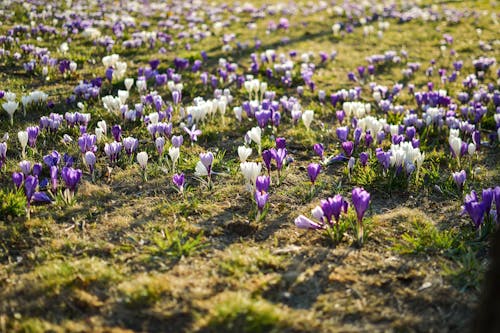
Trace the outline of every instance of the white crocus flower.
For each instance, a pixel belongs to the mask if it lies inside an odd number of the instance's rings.
[[[449,143],[457,159],[461,158],[460,157],[461,150],[462,144],[462,140],[458,137],[454,136],[450,136],[449,139]]]
[[[137,161],[142,169],[145,169],[147,165],[148,160],[148,156],[147,152],[143,151],[137,154]]]
[[[176,163],[179,158],[180,154],[180,149],[177,147],[170,147],[169,150],[169,156],[172,161],[172,170],[176,169],[175,168]]]
[[[314,115],[314,111],[312,110],[305,110],[302,115],[302,119],[305,126],[308,131],[310,128],[310,126],[313,120]]]
[[[258,145],[258,149],[260,155],[261,152],[261,139],[262,131],[260,127],[253,127],[252,129],[247,132],[248,137]]]
[[[124,80],[124,84],[127,91],[130,91],[131,87],[133,86],[134,80],[133,78],[127,78]]]
[[[259,175],[261,172],[262,167],[261,163],[251,162],[242,162],[244,163],[240,163],[240,169],[245,179],[246,186],[249,191],[253,192],[253,188],[255,187],[256,180]]]
[[[468,153],[471,157],[476,151],[476,145],[474,143],[470,143],[468,146]]]
[[[13,125],[13,116],[19,105],[19,102],[9,101],[7,102],[2,104],[3,109],[9,114],[10,120],[11,125]]]
[[[22,157],[25,158],[25,151],[28,141],[28,132],[26,131],[19,131],[18,134],[18,139],[21,145],[22,151]]]
[[[244,146],[239,146],[238,149],[238,155],[241,163],[247,162],[246,161],[251,154],[252,153],[252,149]]]

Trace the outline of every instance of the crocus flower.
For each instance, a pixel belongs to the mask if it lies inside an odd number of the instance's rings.
[[[469,194],[467,194],[464,200],[464,211],[468,213],[474,224],[477,230],[482,225],[484,217],[485,211],[484,202],[479,202],[475,191],[473,191]]]
[[[10,120],[10,124],[13,125],[13,116],[19,105],[19,103],[14,101],[7,101],[7,102],[2,104],[3,109],[8,113]]]
[[[155,140],[155,146],[157,150],[159,156],[161,157],[163,154],[165,146],[165,138],[163,137],[157,137]]]
[[[268,200],[269,194],[266,192],[261,192],[256,190],[254,196],[257,206],[258,211],[257,220],[258,220],[260,215],[263,211]]]
[[[18,191],[20,189],[22,185],[24,180],[24,176],[22,172],[14,172],[12,175],[12,179],[15,186]]]
[[[7,144],[6,142],[2,142],[1,144],[0,142],[0,169],[1,169],[6,160]]]
[[[317,163],[310,163],[307,168],[308,173],[310,181],[314,186],[315,181],[321,170],[321,165]]]
[[[286,147],[286,139],[282,137],[277,137],[275,141],[276,145],[276,149],[285,149]]]
[[[89,151],[85,153],[85,159],[86,163],[88,166],[93,177],[94,168],[96,161],[96,157],[94,153],[90,151]]]
[[[322,159],[323,159],[324,153],[324,146],[320,143],[318,143],[313,146],[313,149],[318,156]]]
[[[197,136],[201,135],[202,133],[202,131],[198,129],[196,129],[196,124],[193,124],[192,128],[190,130],[188,127],[184,127],[184,129],[188,134],[190,137],[192,145],[193,143],[193,142],[197,141]]]
[[[270,177],[268,176],[259,176],[256,178],[255,187],[256,191],[263,193],[264,192],[268,192],[270,185]]]
[[[147,165],[148,160],[148,156],[147,152],[144,151],[137,154],[137,161],[142,169],[145,169]]]
[[[122,148],[122,143],[116,142],[116,141],[109,144],[107,142],[105,145],[104,150],[110,161],[110,163],[115,163],[118,158],[120,152]]]
[[[260,155],[261,151],[261,139],[262,131],[260,127],[253,127],[252,129],[247,132],[248,137],[254,142],[257,144],[258,148],[258,152]]]
[[[338,139],[342,142],[343,142],[347,141],[347,137],[349,133],[349,128],[346,126],[342,127],[338,127],[336,130],[336,132]]]
[[[305,126],[308,131],[309,129],[314,117],[314,111],[312,110],[305,110],[302,114],[302,118],[304,125]]]
[[[174,146],[169,148],[169,153],[168,151],[169,156],[172,161],[172,168],[174,171],[176,163],[180,155],[180,150],[178,147],[174,147]]]
[[[172,178],[172,182],[176,185],[180,192],[181,193],[183,192],[185,179],[184,173],[179,173],[181,174],[174,174]]]
[[[38,178],[30,175],[30,176],[26,177],[25,181],[24,182],[24,187],[25,193],[27,200],[27,212],[28,220],[30,217],[30,203],[38,185]]]
[[[43,204],[52,203],[52,199],[44,192],[35,192],[32,197],[32,203],[35,204]]]
[[[342,147],[348,157],[350,157],[352,154],[354,147],[354,143],[351,141],[344,141],[346,142],[342,142]]]
[[[39,132],[39,127],[37,126],[29,126],[26,131],[28,134],[28,143],[31,148],[34,148],[36,144],[36,142]]]
[[[51,187],[52,192],[55,193],[57,189],[58,181],[58,167],[56,166],[51,166],[50,169]]]
[[[51,153],[49,154],[44,156],[43,159],[44,163],[49,167],[58,165],[61,159],[61,158],[60,154],[56,151],[55,150]]]
[[[31,172],[31,162],[27,161],[28,160],[24,160],[20,162],[19,161],[19,166],[21,170],[24,175],[24,176],[28,176]]]
[[[119,142],[121,140],[121,136],[122,130],[120,125],[113,125],[111,131],[113,136],[115,140],[115,141]]]
[[[135,152],[138,147],[139,142],[138,139],[131,137],[127,137],[123,139],[123,147],[128,156],[130,156]]]
[[[25,153],[26,147],[28,143],[28,132],[26,131],[19,131],[18,134],[18,139],[21,145],[22,151],[22,155],[23,159],[25,157]]]
[[[247,189],[251,192],[255,186],[256,182],[256,180],[261,171],[262,167],[263,166],[259,163],[253,162],[244,162],[240,163],[240,169],[245,179],[245,182],[247,186]]]
[[[74,194],[82,175],[82,171],[79,169],[74,169],[71,167],[64,167],[62,170],[61,175],[67,189]]]
[[[352,197],[353,205],[355,209],[357,214],[358,224],[358,242],[363,245],[363,225],[362,220],[365,213],[368,208],[370,201],[370,194],[362,188],[357,187],[352,190]]]
[[[297,227],[301,229],[317,230],[322,229],[323,229],[323,226],[315,222],[308,218],[303,215],[299,215],[295,220],[294,222]]]
[[[268,176],[270,174],[271,168],[271,162],[273,157],[273,153],[269,150],[265,150],[262,152],[262,156],[264,164],[268,172]]]
[[[239,146],[238,149],[238,155],[241,163],[246,162],[246,161],[251,154],[252,153],[252,149],[244,146]]]
[[[466,171],[464,170],[459,171],[461,172],[456,172],[452,173],[452,177],[458,188],[460,190],[462,189],[464,184],[466,180]]]
[[[368,153],[367,152],[364,152],[360,153],[359,159],[361,163],[362,166],[365,167],[368,161],[369,157]]]
[[[487,188],[482,190],[482,202],[484,207],[485,213],[488,216],[490,216],[491,207],[493,202],[494,196],[494,192],[492,188]]]
[[[183,136],[179,136],[181,135],[177,136],[172,136],[172,137],[171,141],[173,146],[179,148],[183,143]]]

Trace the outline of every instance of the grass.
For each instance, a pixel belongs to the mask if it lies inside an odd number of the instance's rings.
[[[0,89],[23,95],[37,88],[48,93],[55,108],[31,108],[25,118],[18,109],[11,127],[5,112],[0,111],[0,134],[9,133],[7,157],[0,176],[0,332],[86,331],[265,332],[398,331],[463,330],[472,314],[483,274],[488,248],[485,240],[477,240],[468,220],[458,215],[463,194],[499,183],[497,146],[484,146],[472,164],[484,171],[472,176],[467,164],[468,179],[463,193],[459,193],[450,177],[458,167],[448,152],[446,130],[434,130],[421,144],[427,155],[419,179],[384,176],[371,148],[356,148],[355,159],[362,150],[372,154],[366,168],[358,164],[349,178],[345,162],[324,166],[312,197],[306,169],[308,163],[320,161],[311,148],[318,142],[324,143],[327,157],[342,152],[334,131],[338,124],[334,114],[342,105],[330,106],[330,93],[359,86],[363,102],[372,104],[372,115],[386,117],[390,124],[402,124],[401,116],[380,112],[372,95],[368,79],[352,84],[346,74],[367,63],[366,56],[408,50],[409,59],[378,66],[373,80],[391,90],[396,82],[413,83],[422,91],[430,80],[454,98],[463,90],[461,81],[473,71],[472,59],[482,55],[498,58],[497,27],[486,14],[463,18],[459,24],[447,21],[440,4],[435,10],[443,17],[425,22],[419,19],[404,24],[392,18],[382,40],[376,35],[378,21],[368,21],[376,33],[363,37],[363,27],[356,26],[353,32],[333,37],[331,27],[336,22],[347,24],[351,19],[329,7],[309,14],[291,2],[283,6],[252,0],[264,12],[276,12],[263,18],[228,9],[205,15],[214,7],[211,1],[193,12],[229,22],[219,35],[196,41],[192,37],[178,38],[178,32],[206,29],[194,20],[187,22],[185,8],[153,10],[131,7],[125,12],[136,20],[136,27],[126,27],[121,39],[108,27],[96,25],[116,41],[110,51],[69,31],[68,36],[17,33],[20,42],[5,47],[13,53],[0,57]],[[201,60],[200,51],[205,49],[209,57],[201,70],[217,74],[219,57],[238,65],[237,73],[249,73],[251,53],[259,54],[270,48],[287,56],[291,50],[314,53],[316,91],[305,90],[299,99],[302,110],[312,109],[315,113],[311,129],[307,132],[301,120],[294,126],[284,110],[279,128],[263,130],[262,149],[273,148],[277,137],[286,137],[291,162],[283,172],[283,183],[271,185],[267,216],[256,224],[254,204],[244,186],[236,151],[248,129],[257,125],[244,115],[242,123],[235,122],[231,109],[247,99],[246,91],[220,81],[218,88],[229,88],[234,99],[227,109],[223,125],[219,113],[199,126],[203,133],[192,147],[175,114],[172,135],[185,135],[176,171],[185,173],[187,186],[183,196],[176,192],[171,181],[173,171],[165,161],[161,164],[147,128],[141,121],[126,122],[105,110],[99,99],[84,101],[86,111],[93,115],[86,129],[91,134],[99,120],[122,125],[123,135],[140,138],[139,151],[148,151],[148,182],[143,182],[137,163],[123,154],[109,176],[103,143],[114,141],[109,133],[98,145],[96,181],[92,183],[76,143],[80,129],[62,124],[57,133],[42,132],[35,149],[27,148],[27,160],[38,161],[54,149],[72,155],[84,174],[73,205],[66,205],[60,199],[50,206],[32,207],[30,221],[25,219],[25,196],[13,190],[11,176],[21,159],[17,132],[37,123],[40,115],[79,111],[77,105],[65,101],[79,81],[105,75],[101,57],[116,52],[128,63],[127,76],[136,78],[138,70],[153,59],[160,59],[159,71],[164,73],[176,57]],[[365,221],[365,247],[354,247],[355,220],[352,210],[343,226],[339,242],[325,242],[310,232],[294,228],[293,221],[298,214],[306,213],[320,200],[339,193],[347,197],[354,186],[364,186],[373,196]],[[34,74],[26,73],[21,64],[36,57],[19,49],[22,43],[48,48],[52,58],[76,60],[79,70],[65,77],[51,66],[49,82],[42,77],[39,65]],[[139,49],[124,49],[121,43],[135,32],[158,30],[157,22],[170,20],[180,25],[163,28],[176,43],[143,44]],[[293,84],[284,86],[277,70],[267,79],[264,64],[254,76],[268,83],[278,102],[284,95],[297,97],[297,87],[305,84],[300,73],[300,55],[292,72]],[[13,17],[1,13],[0,36],[17,24],[44,23],[64,32],[63,20],[29,18],[22,4],[13,3]],[[191,105],[195,96],[213,100],[216,91],[202,84],[198,73],[182,70],[184,108]],[[200,153],[208,151],[215,154],[213,185],[211,190],[192,175]],[[432,58],[450,74],[454,59],[465,61],[457,82],[441,84],[438,76],[424,74]],[[487,2],[446,2],[446,7],[495,11]],[[423,112],[405,87],[393,104]],[[452,34],[456,57],[439,51],[443,33]],[[267,32],[269,22],[289,17],[291,29]],[[408,80],[400,74],[409,62],[421,62],[421,68]],[[492,106],[482,122],[483,140],[494,125]],[[147,86],[157,90],[167,104],[172,100],[169,89],[149,81]],[[123,88],[123,81],[103,84],[101,97]],[[318,51],[338,51],[336,59],[320,65]],[[425,277],[441,279],[443,283],[417,293]],[[234,33],[233,51],[222,51],[222,36]],[[116,2],[104,2],[105,12],[124,14]],[[134,87],[128,100],[129,110],[142,99]],[[63,55],[57,48],[70,37],[70,51]],[[496,64],[482,83],[495,82]],[[261,162],[255,143],[249,160]],[[99,10],[84,1],[81,13]],[[326,91],[326,103],[318,102],[318,90]],[[62,135],[68,134],[76,141],[62,145]],[[51,10],[62,11],[67,3],[54,3]],[[492,46],[491,52],[478,47],[480,40]],[[40,179],[49,177],[48,168],[44,167]],[[254,48],[256,38],[263,42],[259,50]],[[18,62],[11,56],[14,52],[22,54]],[[248,29],[247,23],[256,23],[257,30]],[[139,25],[147,20],[149,27]]]
[[[400,240],[394,245],[394,250],[402,254],[427,254],[444,253],[450,251],[458,247],[458,235],[456,231],[450,230],[438,230],[435,225],[428,221],[423,219],[413,218],[411,225],[410,230],[402,235]]]

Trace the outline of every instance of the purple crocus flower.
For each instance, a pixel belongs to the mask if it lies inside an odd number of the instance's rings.
[[[345,117],[345,111],[341,110],[337,111],[336,112],[336,117],[340,124],[342,123]]]
[[[28,176],[31,172],[31,162],[24,160],[20,162],[19,161],[19,165],[24,176]]]
[[[128,137],[123,139],[123,146],[128,156],[130,156],[135,152],[138,147],[139,142],[138,139],[132,137]]]
[[[472,191],[470,194],[466,195],[464,202],[464,211],[468,213],[474,224],[477,230],[483,222],[485,210],[484,203],[478,201],[476,192]]]
[[[461,172],[456,172],[452,173],[452,176],[454,181],[459,189],[460,190],[461,190],[466,180],[466,171],[464,170],[459,171]]]
[[[22,185],[24,180],[24,176],[22,172],[14,172],[12,175],[12,179],[15,186],[18,191],[20,189]]]
[[[36,163],[33,165],[32,174],[32,175],[38,178],[41,173],[42,169],[42,164],[40,163]]]
[[[96,145],[97,139],[96,135],[92,134],[90,135],[86,133],[84,133],[80,138],[79,136],[78,142],[80,149],[81,153],[83,154],[88,151],[93,151],[93,152],[97,151],[97,147]]]
[[[323,226],[302,215],[299,215],[295,220],[294,222],[297,227],[301,229],[316,230],[322,229],[324,227]]]
[[[211,169],[214,157],[212,153],[210,152],[206,152],[208,153],[200,153],[200,160],[207,170],[209,177],[211,173]]]
[[[28,126],[26,130],[28,134],[28,142],[29,146],[33,148],[35,147],[37,138],[39,134],[39,127],[37,126],[30,126],[29,128]]]
[[[347,139],[349,132],[349,128],[346,126],[342,127],[338,127],[336,130],[336,132],[338,139],[342,142],[348,141],[347,140]]]
[[[31,176],[27,176],[24,182],[24,186],[25,194],[27,199],[28,215],[29,217],[29,211],[30,203],[38,185],[38,178],[30,175]]]
[[[352,193],[352,197],[353,205],[355,209],[357,214],[358,221],[360,224],[362,220],[365,213],[368,208],[370,201],[370,195],[367,191],[362,188],[358,187],[357,187],[353,189]]]
[[[184,127],[184,129],[188,134],[190,136],[191,142],[192,143],[195,141],[197,141],[197,136],[201,135],[202,133],[202,131],[198,129],[196,129],[196,124],[193,124],[192,128],[190,130],[188,127]]]
[[[277,150],[273,148],[273,149],[270,150],[273,158],[276,161],[278,173],[279,172],[282,170],[284,160],[285,160],[287,153],[287,152],[286,148],[282,149],[282,148],[277,149]]]
[[[62,170],[61,174],[62,178],[65,183],[67,189],[68,189],[73,193],[74,193],[77,187],[82,175],[82,171],[79,169],[74,169],[71,167],[64,167]]]
[[[479,130],[477,130],[472,133],[472,139],[474,143],[476,146],[476,150],[478,151],[480,150],[481,140],[481,134]]]
[[[360,154],[359,159],[363,167],[365,167],[368,161],[369,157],[368,153],[367,152],[363,152],[361,153]]]
[[[181,135],[177,136],[172,136],[171,142],[174,147],[179,148],[183,143],[183,136],[179,136]]]
[[[264,128],[268,123],[272,116],[272,112],[270,111],[263,110],[261,111],[256,111],[254,115],[256,119],[259,126],[259,127]]]
[[[347,141],[342,143],[342,147],[348,157],[350,157],[352,154],[354,147],[354,143],[351,141]]]
[[[285,149],[286,147],[286,139],[282,137],[277,137],[275,141],[276,145],[276,149]]]
[[[270,177],[268,176],[258,176],[256,179],[256,186],[255,184],[256,191],[261,192],[268,192],[270,185]]]
[[[320,143],[316,143],[318,144],[314,144],[313,149],[318,156],[322,159],[323,159],[324,153],[324,146]]]
[[[51,166],[50,169],[51,187],[52,192],[55,193],[57,189],[58,181],[58,167],[56,166]]]
[[[49,154],[44,156],[43,159],[44,163],[49,167],[58,165],[61,159],[61,158],[60,154],[56,151],[55,150],[51,153]]]
[[[497,219],[496,223],[499,224],[500,224],[500,186],[496,186],[493,190],[494,194],[495,203],[497,215]]]
[[[121,136],[122,130],[120,125],[113,125],[111,131],[113,136],[115,140],[115,141],[120,142],[121,138]]]
[[[488,189],[483,189],[482,194],[482,201],[485,212],[485,213],[488,217],[490,214],[491,208],[493,201],[494,197],[494,193],[493,188],[486,188]]]
[[[269,150],[265,150],[262,152],[262,156],[264,163],[264,164],[269,174],[271,170],[271,161],[273,157],[273,155],[271,151]]]
[[[175,184],[182,193],[183,190],[185,179],[184,173],[179,173],[181,174],[174,174],[172,178],[172,182]]]
[[[86,163],[89,167],[90,171],[90,173],[93,173],[95,164],[96,162],[96,157],[94,153],[90,151],[89,151],[85,153],[85,159]]]
[[[307,168],[309,178],[313,186],[321,170],[321,165],[317,163],[310,163]]]
[[[35,192],[32,197],[32,203],[35,204],[43,204],[52,203],[52,199],[44,192]]]
[[[257,206],[257,208],[260,214],[264,210],[265,206],[267,203],[269,194],[266,192],[260,192],[256,190],[254,196]]]
[[[116,161],[122,148],[122,144],[120,142],[116,142],[116,141],[109,144],[107,142],[105,145],[104,150],[110,161],[112,163]]]

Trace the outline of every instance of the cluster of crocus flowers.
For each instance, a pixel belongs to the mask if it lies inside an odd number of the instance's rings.
[[[257,208],[256,221],[260,221],[264,215],[263,213],[268,201],[269,194],[270,180],[270,176],[258,176],[256,179],[254,197],[256,204]]]
[[[500,218],[498,212],[500,209],[500,186],[496,186],[495,188],[489,188],[483,189],[481,201],[479,199],[477,193],[473,190],[471,193],[466,195],[464,201],[463,209],[462,213],[467,213],[472,221],[479,234],[481,234],[481,229],[485,224],[485,216],[487,221],[486,225],[489,232],[493,224],[492,217],[496,216],[496,225],[500,224]],[[492,210],[493,201],[495,203],[496,211]]]
[[[333,240],[337,242],[341,240],[343,236],[343,229],[341,225],[341,215],[347,214],[349,207],[348,201],[342,195],[338,194],[334,196],[320,201],[320,205],[316,206],[311,212],[315,220],[312,220],[302,214],[295,219],[295,225],[299,228],[304,229],[325,231]],[[370,200],[370,194],[362,188],[357,187],[352,190],[352,205],[356,212],[357,217],[356,230],[358,244],[362,245],[364,241],[363,218],[369,206]]]

